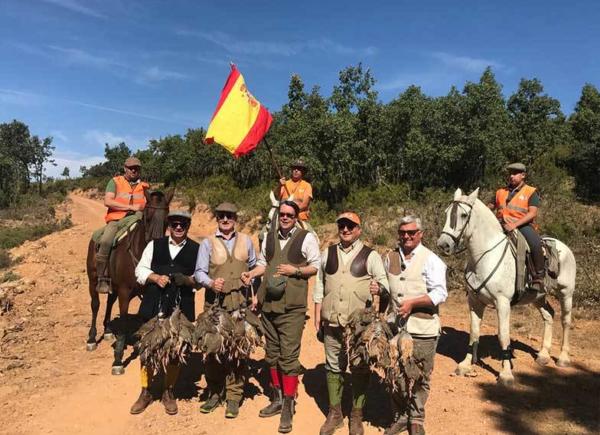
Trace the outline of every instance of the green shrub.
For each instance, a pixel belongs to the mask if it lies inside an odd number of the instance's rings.
[[[9,268],[12,264],[12,259],[10,253],[5,249],[0,249],[0,269]]]
[[[12,271],[9,271],[5,273],[4,274],[0,279],[0,283],[16,281],[20,279],[21,277],[16,273]]]

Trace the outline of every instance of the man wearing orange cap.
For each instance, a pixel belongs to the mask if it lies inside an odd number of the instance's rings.
[[[124,175],[115,176],[108,183],[105,192],[104,205],[108,208],[105,217],[106,226],[99,241],[99,247],[96,256],[96,268],[98,276],[98,283],[96,289],[97,293],[109,293],[111,289],[110,279],[107,272],[107,264],[114,237],[121,227],[121,222],[123,218],[134,213],[143,211],[146,201],[144,190],[150,187],[147,183],[140,180],[141,162],[137,157],[130,157],[125,160],[124,167]]]
[[[322,252],[313,299],[315,306],[314,316],[315,328],[319,331],[322,327],[326,359],[327,381],[330,408],[327,418],[320,431],[320,435],[332,435],[335,430],[343,425],[341,402],[343,391],[343,375],[348,366],[347,353],[344,344],[343,333],[351,315],[355,310],[364,308],[367,302],[372,299],[372,295],[387,294],[388,282],[382,259],[377,252],[363,244],[359,239],[361,232],[361,220],[355,212],[343,212],[336,220],[340,242],[331,245]],[[351,366],[353,406],[349,421],[349,434],[354,435],[363,434],[362,413],[370,374],[368,365]]]

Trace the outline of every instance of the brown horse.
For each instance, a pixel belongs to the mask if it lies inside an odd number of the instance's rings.
[[[166,228],[169,205],[173,196],[173,190],[165,194],[159,191],[149,192],[145,189],[146,203],[141,222],[112,250],[108,267],[111,280],[112,293],[108,294],[105,314],[103,322],[104,330],[104,339],[113,339],[113,334],[110,325],[112,306],[118,297],[121,323],[125,324],[128,317],[128,310],[130,301],[133,297],[142,295],[142,287],[137,283],[135,275],[135,268],[147,243],[152,240],[164,236]],[[99,295],[96,291],[98,277],[96,267],[96,243],[91,239],[88,246],[87,263],[87,271],[91,301],[92,319],[87,342],[87,350],[91,351],[97,349],[96,333],[96,322],[100,304]],[[114,345],[114,361],[112,367],[112,374],[124,374],[124,368],[122,360],[126,344],[127,332],[120,329],[116,332],[116,341]]]

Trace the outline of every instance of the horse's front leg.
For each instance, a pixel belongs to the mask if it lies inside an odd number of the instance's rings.
[[[114,335],[111,329],[110,322],[111,318],[112,308],[117,298],[116,288],[113,288],[113,293],[108,294],[107,298],[106,309],[104,318],[103,323],[104,328],[103,339],[106,340],[114,340]]]
[[[572,310],[572,291],[570,295],[561,297],[560,301],[561,303],[561,317],[563,333],[563,336],[560,354],[556,364],[560,367],[566,367],[570,365],[570,358],[569,354],[570,346],[569,341],[571,324]]]
[[[89,351],[94,351],[97,347],[96,339],[97,331],[96,326],[98,313],[100,304],[99,296],[95,289],[96,283],[92,280],[90,280],[89,287],[89,291],[91,299],[91,307],[92,315],[91,324],[88,335],[88,339],[86,345],[86,349]]]
[[[546,365],[551,361],[550,352],[552,341],[552,331],[554,312],[554,308],[544,299],[537,300],[534,304],[539,310],[543,319],[544,323],[542,346],[536,358],[536,363],[542,366]]]
[[[509,299],[500,296],[496,301],[496,305],[498,320],[498,334],[501,350],[501,360],[502,368],[499,374],[498,382],[505,386],[512,386],[514,383],[514,377],[512,373],[511,362],[510,337],[510,303]]]
[[[477,350],[479,342],[480,331],[480,327],[484,312],[485,306],[482,302],[478,300],[476,296],[469,292],[468,297],[468,302],[470,314],[470,330],[469,347],[465,359],[459,363],[455,371],[459,375],[465,375],[473,371],[472,364],[477,362]]]
[[[129,290],[126,288],[118,288],[118,294],[120,317],[120,326],[116,332],[116,340],[114,344],[114,360],[112,366],[111,373],[114,375],[119,375],[124,374],[123,356],[126,345],[126,342],[129,331],[128,322],[128,310],[130,298],[129,295]]]

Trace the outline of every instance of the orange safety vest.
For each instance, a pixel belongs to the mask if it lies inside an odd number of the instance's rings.
[[[149,184],[141,181],[132,186],[124,176],[117,176],[113,178],[116,186],[115,199],[119,204],[126,206],[135,204],[144,205],[146,204],[146,199],[143,190],[149,188]],[[117,210],[109,207],[105,216],[105,222],[115,221],[124,218],[128,212],[123,210]]]
[[[307,181],[303,180],[296,182],[290,179],[288,179],[285,184],[287,191],[282,185],[281,190],[281,200],[287,199],[292,195],[294,196],[294,200],[300,202],[304,199],[307,191],[312,192],[312,186]],[[300,211],[299,217],[298,215],[299,220],[305,221],[309,220],[310,214],[310,210]]]
[[[515,222],[520,219],[528,213],[529,201],[532,195],[536,192],[536,188],[525,184],[513,197],[507,205],[507,199],[510,192],[509,188],[505,188],[499,189],[496,193],[496,199],[495,203],[496,213],[496,217],[500,220],[508,223],[511,222]],[[535,229],[536,225],[533,220],[531,223]]]

